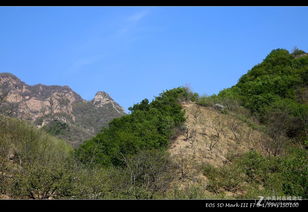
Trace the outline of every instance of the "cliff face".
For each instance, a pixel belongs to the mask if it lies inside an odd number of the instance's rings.
[[[93,136],[112,119],[124,115],[124,111],[106,92],[98,91],[93,100],[87,101],[83,99],[68,86],[47,86],[41,84],[30,86],[23,82],[15,76],[9,73],[0,73],[0,113],[6,115],[29,121],[36,125],[37,127],[42,128],[58,137],[66,140],[75,146],[79,145],[83,141]]]

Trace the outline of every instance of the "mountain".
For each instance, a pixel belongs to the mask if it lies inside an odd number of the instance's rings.
[[[206,96],[200,96],[183,87],[168,90],[162,93],[151,102],[145,99],[129,108],[131,113],[118,119],[111,121],[108,128],[102,131],[75,150],[77,158],[83,163],[89,165],[95,164],[104,167],[124,167],[123,181],[118,180],[116,184],[133,198],[145,199],[166,198],[177,199],[256,198],[261,195],[266,196],[293,195],[307,198],[307,155],[308,104],[307,106],[308,58],[306,53],[291,53],[283,49],[276,49],[271,52],[261,63],[255,66],[239,79],[238,83],[234,86],[223,90],[218,95]]]
[[[109,121],[125,114],[121,106],[114,101],[108,94],[102,91],[97,92],[95,96],[91,101],[87,101],[82,98],[68,86],[48,86],[41,84],[30,86],[23,82],[11,73],[0,73],[0,113],[12,117],[29,121],[38,127],[62,139],[66,140],[74,146],[78,146],[83,141],[93,136],[99,132],[102,127],[106,126]]]
[[[59,136],[78,136],[92,124],[93,128],[105,114],[99,114],[98,109],[108,106],[116,113],[122,112],[121,107],[114,102],[109,95],[103,92],[98,92],[93,100],[89,101],[84,100],[67,87],[37,85],[27,86],[11,74],[3,74],[1,95],[2,105],[1,109],[7,114],[29,120],[41,128],[37,129],[24,121],[0,115],[0,198],[25,199],[184,199],[259,199],[259,196],[290,196],[302,199],[308,199],[308,185],[307,181],[308,165],[308,144],[307,140],[308,118],[307,91],[308,55],[302,51],[290,53],[282,49],[275,49],[261,63],[255,66],[239,79],[238,83],[232,87],[222,90],[218,95],[201,96],[184,87],[164,91],[151,101],[145,99],[129,108],[130,113],[110,121],[107,127],[74,149],[65,142],[47,134],[42,129]],[[46,107],[44,101],[49,102],[49,116],[42,112],[42,108]],[[26,116],[24,111],[29,111],[34,114]],[[40,108],[39,112],[34,113],[35,108]]]

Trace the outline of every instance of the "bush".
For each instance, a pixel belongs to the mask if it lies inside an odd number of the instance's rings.
[[[127,157],[123,155],[123,159],[125,166],[122,172],[122,180],[116,181],[117,183],[122,182],[120,186],[118,185],[121,189],[120,193],[122,193],[126,198],[141,199],[152,199],[156,196],[163,195],[167,190],[170,184],[174,178],[174,173],[176,166],[171,161],[168,154],[166,152],[158,150],[146,150],[138,153],[134,155]]]
[[[63,141],[55,138],[27,123],[16,119],[0,116],[0,155],[1,165],[0,169],[1,189],[2,193],[7,194],[16,198],[47,198],[52,197],[55,195],[59,197],[68,196],[70,188],[67,187],[70,183],[71,176],[69,175],[65,166],[66,162],[68,162],[71,156],[72,148]]]
[[[236,193],[239,191],[237,198],[256,198],[260,195],[271,196],[275,195],[278,196],[299,196],[303,198],[307,198],[308,185],[307,178],[308,166],[306,162],[307,160],[307,150],[293,147],[287,151],[285,155],[277,157],[266,157],[256,152],[252,151],[232,160],[232,164],[217,168],[207,165],[204,169],[204,173],[209,179],[209,183],[208,187],[209,191],[216,193],[221,193],[227,191]]]
[[[226,109],[233,112],[244,112],[240,104],[240,100],[235,98],[222,96],[213,95],[211,96],[204,96],[199,98],[197,102],[197,104],[208,107],[215,107],[215,104],[220,104],[224,106],[225,108]]]
[[[11,192],[10,192],[13,197],[22,199],[26,198],[35,199],[51,199],[68,198],[72,196],[73,184],[74,177],[63,164],[40,164],[38,161],[37,163],[24,165],[22,170],[18,171],[15,175],[12,185]]]
[[[304,51],[297,48],[294,48],[294,49],[291,54],[294,56],[298,56],[306,53]]]
[[[307,162],[308,158],[307,150],[300,149],[296,148],[292,148],[289,153],[288,155],[283,157],[281,162],[282,170],[282,174],[283,178],[282,187],[283,192],[287,195],[297,196],[301,196],[302,198],[307,199],[308,197],[308,182],[307,178],[308,168]]]
[[[46,131],[46,132],[51,134],[52,135],[62,135],[68,132],[69,130],[69,126],[65,123],[58,120],[54,120],[52,121],[47,125],[42,128]]]
[[[204,168],[204,175],[208,177],[209,181],[207,188],[210,191],[217,194],[222,193],[226,191],[231,192],[237,192],[242,189],[242,187],[241,183],[243,182],[243,178],[239,168],[234,166],[225,166],[218,168],[209,165],[205,165]]]
[[[191,186],[185,187],[184,189],[174,188],[173,190],[169,191],[167,195],[163,198],[167,199],[184,200],[196,200],[200,199],[204,200],[205,199],[212,199],[210,200],[217,199],[223,199],[225,196],[222,194],[216,194],[214,195],[209,192],[203,187],[199,185],[193,185]]]
[[[117,180],[115,176],[117,174],[111,169],[103,169],[99,167],[85,167],[81,164],[77,164],[73,170],[75,178],[70,198],[75,199],[110,199],[116,196],[117,191],[116,186],[120,186],[114,182]],[[119,183],[119,181],[116,182]]]

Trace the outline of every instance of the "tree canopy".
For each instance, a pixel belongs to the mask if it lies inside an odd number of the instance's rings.
[[[195,99],[197,95],[182,87],[181,87],[163,92],[150,103],[148,99],[144,99],[139,103],[129,108],[131,114],[118,118],[117,118],[110,122],[108,128],[103,128],[101,132],[91,139],[85,142],[76,152],[76,156],[83,162],[91,162],[106,165],[119,165],[123,164],[123,157],[129,155],[135,154],[142,150],[160,149],[167,147],[169,139],[172,134],[174,128],[179,127],[185,121],[184,112],[179,102]]]

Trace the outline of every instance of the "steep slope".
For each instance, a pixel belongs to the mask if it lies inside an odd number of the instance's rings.
[[[240,120],[230,113],[231,112],[226,113],[212,107],[204,107],[191,102],[181,104],[185,110],[186,120],[184,124],[185,130],[171,142],[171,144],[168,150],[172,159],[178,166],[177,178],[174,182],[174,185],[183,188],[190,186],[197,185],[205,188],[208,182],[206,175],[203,175],[203,166],[207,164],[216,167],[220,167],[226,164],[230,163],[230,158],[241,155],[252,150],[255,150],[263,154],[266,153],[262,144],[270,139],[265,134],[258,130],[251,127],[246,123]]]
[[[259,64],[255,66],[240,78],[237,84],[230,88],[224,90],[219,93],[218,98],[231,99],[238,101],[262,122],[268,126],[272,131],[295,141],[299,143],[304,143],[308,138],[308,106],[307,102],[308,92],[308,55],[302,51],[295,51],[291,53],[284,49],[275,49]]]
[[[97,92],[93,100],[89,101],[84,100],[68,86],[48,86],[40,84],[30,86],[23,82],[15,76],[9,73],[0,73],[0,113],[6,115],[29,121],[33,123],[38,127],[44,129],[52,134],[64,139],[76,146],[85,140],[93,136],[112,119],[123,115],[124,111],[109,95],[104,92]]]
[[[303,51],[290,53],[283,49],[275,49],[261,63],[255,66],[240,78],[236,85],[210,97],[200,97],[196,103],[182,104],[187,116],[185,133],[180,135],[173,141],[169,150],[174,162],[178,163],[177,179],[173,182],[173,186],[186,190],[188,188],[198,188],[202,194],[211,197],[212,194],[238,198],[244,197],[249,198],[261,195],[296,194],[303,197],[307,196],[307,162],[308,111],[307,98],[308,55]]]

